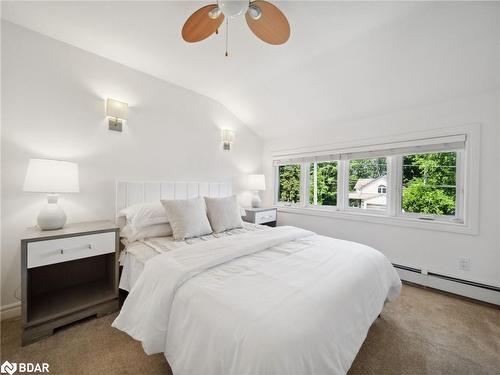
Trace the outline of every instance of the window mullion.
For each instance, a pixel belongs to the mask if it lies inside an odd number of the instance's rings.
[[[309,180],[308,178],[310,170],[309,163],[302,163],[301,166],[301,177],[300,181],[301,181],[300,185],[301,191],[300,198],[300,202],[301,206],[306,207],[308,202],[308,198]]]
[[[386,209],[386,213],[390,216],[394,216],[394,203],[395,203],[393,198],[395,194],[393,194],[395,185],[393,180],[394,176],[393,169],[392,171],[393,165],[393,157],[388,157],[386,158],[387,168],[387,179],[386,198],[386,202],[387,206]]]
[[[388,166],[388,185],[387,189],[388,203],[388,208],[387,212],[389,216],[396,216],[400,210],[401,203],[401,168],[402,170],[401,156],[392,156],[387,158]]]
[[[317,203],[317,197],[318,193],[317,184],[317,162],[314,162],[313,176],[314,177],[313,182],[313,188],[314,194],[313,199],[313,203],[316,207]]]
[[[337,191],[337,207],[339,211],[344,211],[347,205],[347,200],[346,202],[348,191],[348,175],[347,160],[339,160],[338,163]]]
[[[399,215],[402,213],[403,191],[403,156],[398,156],[397,159],[396,172],[396,176],[397,178],[395,179],[396,183],[395,187],[396,191],[395,197],[396,201],[396,214]]]
[[[279,191],[280,180],[279,171],[279,166],[275,166],[274,169],[274,200],[275,204],[278,204],[280,202]]]
[[[464,163],[464,153],[465,152],[461,151],[456,153],[455,177],[456,181],[455,196],[455,219],[464,221],[464,211],[465,205],[464,198],[465,194],[464,187],[464,167],[463,169]]]

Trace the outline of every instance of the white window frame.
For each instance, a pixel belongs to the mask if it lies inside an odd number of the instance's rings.
[[[463,170],[464,169],[463,162],[463,158],[464,150],[448,150],[440,152],[456,152],[456,164],[455,187],[456,194],[455,199],[455,215],[441,215],[407,212],[403,212],[402,207],[402,194],[403,180],[402,169],[403,165],[402,163],[404,155],[415,155],[413,154],[398,155],[395,160],[397,171],[393,171],[397,174],[398,194],[396,194],[396,200],[394,204],[396,208],[396,216],[405,217],[423,220],[464,223],[464,219],[462,215],[464,203],[463,194],[461,193],[464,189]],[[434,153],[440,153],[438,150]]]
[[[305,198],[306,206],[313,209],[321,209],[334,211],[338,211],[339,199],[339,184],[341,180],[340,177],[340,173],[339,168],[340,160],[336,160],[322,161],[318,160],[318,161],[304,163],[305,165],[306,185]],[[337,205],[317,205],[309,203],[309,199],[310,181],[309,177],[311,164],[316,163],[324,163],[327,162],[333,162],[337,163]]]
[[[345,177],[343,181],[344,185],[344,192],[345,210],[352,212],[360,212],[377,215],[388,215],[390,203],[389,198],[389,194],[387,194],[387,204],[385,210],[369,209],[364,209],[360,207],[353,207],[349,206],[349,178],[350,160],[364,160],[384,158],[386,159],[387,167],[387,179],[389,182],[390,175],[392,172],[390,167],[391,163],[390,157],[384,156],[380,156],[380,157],[353,159],[344,160],[345,164],[346,173]]]
[[[300,185],[299,202],[295,202],[279,201],[280,192],[279,187],[280,182],[279,175],[279,166],[274,167],[274,198],[275,206],[298,207],[302,206],[303,202],[303,170],[304,168],[302,163],[292,163],[288,164],[283,164],[286,165],[299,165],[300,169],[300,182],[299,180]]]
[[[454,217],[413,213],[403,213],[401,209],[402,197],[402,155],[395,155],[385,156],[387,160],[387,210],[385,211],[348,207],[348,159],[337,160],[337,206],[316,206],[309,203],[309,165],[310,161],[297,163],[301,165],[301,193],[300,202],[293,205],[286,202],[277,202],[277,196],[279,181],[275,172],[275,206],[279,211],[297,214],[367,222],[449,232],[453,232],[474,235],[478,233],[479,202],[479,184],[480,124],[472,124],[463,126],[429,131],[360,142],[314,148],[296,149],[287,153],[287,158],[296,155],[322,155],[374,150],[381,144],[386,145],[392,142],[396,143],[435,137],[451,137],[462,133],[466,137],[465,148],[460,150],[427,151],[421,153],[436,152],[457,152],[456,197],[456,213]],[[273,155],[274,160],[282,158],[283,150],[277,155]],[[413,154],[419,152],[408,152],[403,155]],[[375,155],[363,159],[375,158]],[[381,153],[378,157],[385,157]]]

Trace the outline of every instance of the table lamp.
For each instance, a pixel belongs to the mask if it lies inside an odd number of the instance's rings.
[[[254,192],[251,203],[252,207],[256,208],[260,207],[261,203],[261,199],[259,195],[259,191],[265,191],[265,176],[262,174],[251,174],[247,175],[247,179],[246,188],[249,190],[255,191]]]
[[[42,192],[47,193],[47,199],[48,203],[40,212],[37,219],[39,227],[43,230],[52,230],[62,228],[66,222],[66,215],[62,208],[57,204],[58,200],[58,193],[74,193],[79,192],[79,183],[78,164],[72,162],[56,160],[42,159],[30,159],[23,187],[23,191],[30,192]]]

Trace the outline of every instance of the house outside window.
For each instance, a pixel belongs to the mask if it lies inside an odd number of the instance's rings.
[[[387,205],[386,189],[387,179],[387,174],[376,178],[358,179],[353,192],[349,192],[350,207],[357,207],[365,209],[375,209],[384,210]]]
[[[387,163],[386,158],[376,158],[374,159],[358,159],[349,161],[349,192],[348,196],[349,202],[349,207],[365,209],[366,210],[385,210],[387,206],[387,199],[386,194],[379,193],[379,185],[387,186],[388,182],[387,177]]]

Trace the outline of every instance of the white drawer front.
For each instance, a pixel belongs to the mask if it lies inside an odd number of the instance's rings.
[[[276,220],[276,210],[271,210],[267,211],[255,212],[255,223],[258,224],[271,222]]]
[[[27,268],[32,268],[52,264],[83,258],[109,253],[115,252],[115,232],[102,233],[65,238],[27,243]]]

